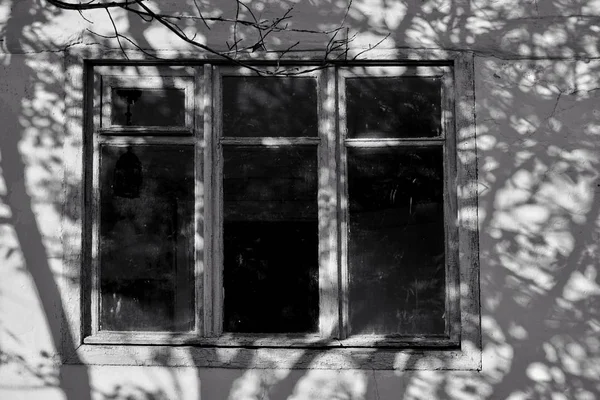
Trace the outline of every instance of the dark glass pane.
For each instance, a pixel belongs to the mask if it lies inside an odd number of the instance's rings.
[[[346,80],[347,114],[347,120],[348,138],[400,138],[433,137],[441,134],[441,87],[439,78],[409,77],[379,77],[375,78],[351,78]]]
[[[185,91],[182,89],[168,88],[156,89],[112,89],[112,125],[129,126],[185,126]]]
[[[349,207],[349,302],[351,334],[443,334],[445,327],[444,317],[445,307],[445,281],[443,195],[443,168],[441,148],[403,148],[399,149],[363,148],[348,148]]]
[[[101,146],[100,195],[100,279],[101,301],[100,330],[189,331],[194,327],[194,291],[193,268],[194,212],[194,154],[192,146],[150,146],[136,145],[128,148],[105,145]]]
[[[315,332],[318,326],[318,237],[317,212],[317,162],[316,149],[305,149],[243,148],[237,147],[224,149],[224,286],[225,290],[224,311],[224,330],[228,332],[262,333]]]
[[[312,78],[252,77],[223,77],[222,83],[223,89],[223,134],[227,137],[314,137],[318,135],[317,107],[317,87],[316,80]]]

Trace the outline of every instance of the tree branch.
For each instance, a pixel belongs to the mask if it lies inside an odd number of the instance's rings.
[[[64,1],[58,0],[45,0],[50,4],[55,6],[55,7],[67,10],[78,10],[80,11],[98,9],[105,9],[123,7],[129,5],[136,0],[127,0],[119,2],[115,1],[107,2],[99,2],[96,0],[91,0],[86,3],[80,3],[82,2],[76,4]],[[146,0],[140,0],[143,1],[148,1]]]
[[[146,23],[154,21],[165,27],[183,42],[238,65],[249,69],[260,75],[295,75],[308,72],[304,70],[300,73],[295,69],[281,68],[280,63],[283,57],[299,45],[299,41],[282,50],[276,52],[279,56],[274,60],[277,66],[274,70],[267,68],[260,68],[238,58],[241,53],[249,54],[258,50],[268,51],[266,39],[271,35],[278,33],[303,33],[327,35],[329,39],[324,51],[321,62],[310,71],[324,68],[333,61],[343,58],[347,59],[349,48],[349,43],[355,39],[356,35],[349,37],[349,29],[345,25],[352,4],[352,0],[347,5],[343,19],[337,28],[326,30],[316,30],[291,28],[287,22],[292,19],[292,13],[293,8],[289,8],[282,16],[269,20],[259,20],[248,5],[240,0],[236,0],[236,12],[234,18],[204,16],[200,4],[195,0],[193,1],[199,16],[165,14],[156,12],[146,4],[149,0],[131,0],[113,1],[91,0],[77,3],[60,0],[45,0],[50,4],[60,9],[77,11],[86,21],[93,23],[81,15],[81,11],[103,9],[107,12],[114,32],[114,36],[101,35],[88,29],[93,34],[108,39],[116,39],[120,49],[128,59],[122,40],[126,41],[145,54],[151,55],[149,51],[143,49],[130,38],[119,32],[110,10],[115,9],[122,9],[139,17]],[[218,50],[196,40],[197,34],[187,34],[176,22],[186,19],[199,20],[210,30],[209,22],[233,24],[233,41],[230,45],[226,40],[227,50]],[[256,40],[249,45],[239,46],[245,40],[239,37],[238,26],[241,25],[256,30]],[[353,59],[378,46],[388,35],[376,44],[358,53]],[[246,19],[241,16],[242,8],[247,11],[252,19]],[[346,38],[338,38],[338,34],[345,29]],[[330,55],[342,51],[332,60]]]

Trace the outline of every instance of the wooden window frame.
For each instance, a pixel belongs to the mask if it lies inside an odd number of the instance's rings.
[[[227,137],[223,136],[222,118],[223,114],[222,95],[222,80],[223,76],[232,77],[255,76],[250,70],[237,67],[213,66],[213,94],[216,101],[213,116],[214,126],[213,137],[217,144],[212,147],[215,151],[213,180],[215,184],[213,192],[214,218],[212,226],[214,256],[213,281],[213,329],[210,336],[218,337],[218,343],[223,344],[231,342],[238,343],[267,345],[280,347],[312,345],[334,337],[334,331],[338,313],[337,305],[324,294],[330,291],[337,291],[337,284],[329,278],[337,269],[335,256],[329,246],[336,236],[336,232],[322,228],[319,222],[332,212],[321,203],[335,199],[335,193],[326,193],[328,184],[333,186],[334,181],[329,179],[324,168],[329,159],[335,157],[335,143],[327,140],[331,133],[327,131],[329,127],[322,117],[327,94],[328,83],[326,77],[331,72],[327,70],[310,71],[292,79],[315,79],[317,83],[317,99],[318,133],[317,137]],[[259,334],[223,333],[223,312],[224,302],[223,290],[215,289],[223,287],[222,277],[224,264],[223,241],[223,189],[222,185],[223,167],[223,149],[235,146],[240,146],[260,148],[317,148],[318,189],[319,253],[319,309],[320,313],[319,324],[319,332],[307,334]]]
[[[404,66],[374,66],[340,67],[337,76],[337,98],[339,127],[337,136],[340,164],[338,177],[340,198],[340,210],[338,223],[340,234],[340,265],[341,285],[340,336],[347,345],[358,345],[367,346],[371,343],[380,343],[385,345],[410,346],[449,347],[458,346],[460,339],[460,319],[458,285],[458,265],[457,254],[458,234],[455,184],[456,178],[455,157],[456,151],[454,139],[454,85],[451,67],[442,65],[436,66],[408,65]],[[445,337],[421,336],[403,337],[399,335],[354,335],[350,338],[350,323],[348,294],[349,290],[348,237],[349,205],[347,159],[347,148],[370,148],[375,147],[392,149],[405,148],[408,146],[439,147],[443,149],[443,175],[444,188],[443,203],[445,250],[445,309],[448,316],[446,326]],[[436,137],[380,138],[347,138],[346,111],[346,80],[350,78],[354,79],[380,77],[391,78],[412,77],[416,76],[426,78],[439,78],[441,82],[441,98],[442,106],[441,135]]]
[[[102,58],[89,60],[79,54],[70,54],[66,65],[68,80],[82,79],[85,83],[81,96],[67,93],[68,126],[70,130],[83,136],[81,142],[67,140],[64,147],[83,163],[78,166],[71,163],[66,167],[80,177],[84,193],[81,198],[80,243],[64,242],[78,255],[79,263],[65,256],[65,269],[78,265],[80,287],[63,289],[81,299],[80,307],[67,307],[67,320],[78,322],[80,328],[75,337],[79,342],[78,358],[92,363],[129,365],[133,363],[153,365],[151,350],[163,346],[180,355],[177,365],[222,366],[236,367],[236,362],[225,363],[228,354],[249,354],[240,364],[247,368],[250,356],[255,367],[261,367],[266,359],[279,358],[284,368],[287,360],[297,360],[292,368],[341,368],[362,366],[378,369],[428,369],[442,364],[449,369],[480,369],[481,361],[478,285],[477,227],[471,221],[476,219],[476,195],[473,191],[475,167],[456,156],[461,142],[475,138],[473,102],[472,57],[464,54],[449,54],[434,62],[408,58],[401,61],[378,60],[329,67],[308,73],[318,80],[319,137],[309,138],[221,138],[220,78],[223,74],[246,75],[245,71],[208,62],[185,63],[171,72],[173,63],[129,67],[138,74],[145,68],[172,81],[183,78],[186,95],[186,129],[122,127],[106,127],[101,116],[104,105],[96,99],[99,92],[97,72],[101,71],[113,81],[115,76],[130,87],[139,87],[131,76],[111,73],[116,67]],[[416,142],[426,145],[444,145],[445,211],[457,216],[446,225],[446,250],[453,268],[447,266],[448,310],[452,316],[447,339],[412,337],[407,339],[373,335],[347,338],[347,302],[320,297],[319,333],[312,335],[257,335],[223,334],[221,325],[222,293],[215,288],[221,287],[222,265],[222,186],[218,177],[222,170],[222,147],[237,144],[252,146],[318,146],[319,184],[319,226],[322,220],[335,221],[326,228],[319,228],[319,264],[320,290],[326,285],[333,291],[344,293],[347,278],[345,225],[347,221],[347,188],[340,178],[344,173],[346,146],[388,146],[397,147]],[[91,168],[83,159],[89,159],[97,166],[98,145],[101,141],[124,145],[128,143],[168,144],[179,143],[194,144],[196,151],[196,178],[195,252],[196,296],[197,302],[195,333],[140,332],[98,332],[94,291],[97,287],[95,256],[97,240],[96,208],[88,209],[85,202],[97,204],[98,168]],[[344,135],[343,89],[345,74],[359,69],[389,74],[402,75],[409,71],[442,70],[446,80],[443,99],[450,113],[444,116],[444,138],[396,140],[346,139]],[[325,361],[314,362],[316,356],[325,355]],[[313,69],[307,62],[305,68]]]
[[[144,67],[139,67],[134,69],[126,68],[115,72],[108,70],[101,76],[99,84],[101,92],[97,94],[100,111],[99,126],[95,127],[97,133],[101,135],[125,135],[138,134],[148,136],[155,134],[166,135],[177,135],[192,134],[194,130],[194,86],[195,82],[194,75],[177,74],[176,72],[160,69]],[[135,126],[117,125],[112,123],[112,89],[123,89],[139,89],[143,90],[170,89],[177,89],[184,92],[185,100],[184,126]],[[186,72],[190,74],[191,70]]]

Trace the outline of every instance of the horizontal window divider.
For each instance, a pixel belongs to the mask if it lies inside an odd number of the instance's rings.
[[[99,136],[98,139],[99,143],[104,144],[109,144],[118,146],[137,145],[193,145],[197,143],[202,147],[204,147],[204,141],[199,141],[194,137],[180,137],[158,136],[122,136]]]
[[[213,347],[241,347],[250,348],[254,347],[301,348],[395,348],[415,347],[428,348],[455,348],[459,346],[459,341],[444,336],[412,337],[405,337],[378,335],[369,335],[355,336],[346,339],[324,338],[316,334],[281,334],[277,335],[261,334],[224,334],[219,337],[201,337],[194,333],[144,332],[110,332],[106,331],[84,338],[84,344],[100,345],[105,344],[136,345],[181,345]]]
[[[256,72],[248,68],[231,65],[220,66],[219,71],[221,77],[238,77],[243,76],[263,78],[313,78],[318,76],[318,75],[325,67],[313,61],[306,60],[300,63],[292,61],[293,62],[283,62],[281,63],[278,61],[274,63],[272,61],[262,60],[262,62],[252,62],[253,65],[258,66],[262,66],[266,73],[267,72],[274,73],[271,75],[264,75],[260,76],[256,74]],[[283,65],[287,65],[287,73],[283,72],[281,66]],[[282,73],[279,75],[273,74],[276,72]],[[218,62],[213,64],[218,66]]]
[[[407,139],[345,139],[344,144],[348,147],[391,147],[414,146],[443,146],[447,138],[441,137],[440,138],[414,139],[415,138]]]
[[[300,145],[317,145],[320,143],[321,139],[317,137],[296,137],[292,138],[270,137],[231,138],[225,137],[220,139],[220,143],[224,145],[233,145],[256,146],[271,146],[275,147],[277,146]]]
[[[339,69],[339,74],[344,78],[364,78],[383,77],[387,78],[408,77],[426,77],[439,78],[451,72],[451,67],[447,65],[435,64],[428,65],[421,64],[415,65],[406,64],[402,65],[369,64],[361,65],[341,65]]]
[[[97,133],[104,135],[129,135],[133,134],[174,136],[172,135],[193,135],[193,129],[188,126],[112,126],[108,127],[97,128]]]

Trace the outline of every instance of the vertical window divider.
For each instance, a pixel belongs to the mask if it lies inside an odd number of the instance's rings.
[[[210,301],[211,295],[210,269],[212,254],[212,244],[209,238],[209,233],[212,229],[211,223],[212,213],[210,200],[211,186],[210,170],[212,155],[211,144],[212,123],[211,78],[211,70],[205,66],[195,68],[194,116],[195,127],[194,131],[195,135],[195,226],[194,242],[195,250],[194,264],[195,275],[195,333],[204,336],[209,333],[212,310]]]
[[[223,330],[224,304],[223,267],[224,263],[223,240],[223,151],[220,141],[223,135],[222,101],[222,83],[221,70],[215,66],[212,70],[212,85],[213,111],[211,143],[212,158],[211,162],[212,172],[211,187],[212,227],[211,238],[213,258],[210,267],[212,276],[210,280],[213,286],[211,291],[213,298],[211,299],[212,313],[211,336],[219,336]]]
[[[91,335],[97,335],[100,329],[99,323],[100,311],[100,292],[99,269],[100,262],[99,241],[100,201],[100,156],[99,139],[96,133],[101,124],[101,115],[99,111],[102,105],[102,79],[101,75],[94,73],[92,78],[94,82],[94,93],[93,97],[94,107],[94,113],[93,128],[91,132],[92,152],[92,170],[91,193],[92,216],[91,223],[91,240],[90,245],[91,249],[91,276],[90,319]]]
[[[340,306],[339,319],[340,328],[339,339],[346,339],[350,333],[349,320],[348,278],[348,223],[349,219],[348,210],[347,155],[347,150],[345,145],[345,141],[347,133],[347,121],[345,87],[345,80],[343,69],[336,72],[336,77],[338,124],[337,130],[338,164],[338,176],[337,178],[339,207],[338,212],[338,240],[340,248],[339,251],[339,280],[340,284],[339,293],[339,302]]]
[[[445,138],[444,147],[444,188],[446,251],[447,256],[446,263],[446,286],[447,290],[446,303],[447,316],[446,333],[452,342],[460,342],[460,303],[459,281],[458,236],[457,179],[456,138],[454,120],[454,95],[453,70],[448,67],[443,67],[444,74],[442,78],[442,101],[443,105],[442,112],[442,126]]]
[[[325,339],[339,338],[339,290],[338,267],[338,238],[337,203],[338,199],[336,149],[335,92],[335,72],[332,66],[320,71],[319,78],[319,98],[318,105],[320,145],[318,151],[318,179],[319,183],[318,202],[319,248],[319,310],[319,324],[320,336]]]

